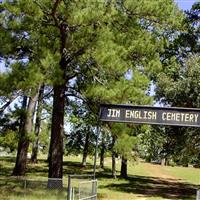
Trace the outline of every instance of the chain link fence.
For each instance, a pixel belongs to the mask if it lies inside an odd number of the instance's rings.
[[[92,181],[87,181],[81,182],[79,183],[78,194],[78,199],[81,200],[85,200],[87,199],[92,200],[96,200],[97,198],[97,180],[90,180]]]

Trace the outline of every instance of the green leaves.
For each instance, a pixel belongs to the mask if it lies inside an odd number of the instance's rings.
[[[199,98],[200,100],[199,93],[199,88],[200,84],[199,79],[200,79],[199,68],[199,60],[198,56],[193,55],[186,63],[185,66],[181,68],[177,64],[173,66],[169,66],[167,72],[168,73],[160,73],[158,78],[156,93],[157,91],[157,97],[161,97],[162,96],[164,97],[164,101],[169,103],[174,106],[199,107],[200,105]]]
[[[17,148],[18,141],[18,137],[16,132],[11,130],[7,130],[7,131],[3,136],[1,133],[0,138],[0,145],[5,148],[9,148],[10,152],[12,152],[16,150]]]
[[[146,92],[149,86],[149,80],[146,76],[141,73],[137,72],[139,71],[134,71],[131,79],[129,80],[128,80],[124,77],[116,81],[117,80],[115,80],[105,83],[105,85],[93,84],[93,86],[89,87],[85,94],[87,97],[94,98],[98,98],[102,99],[103,102],[116,103],[120,104],[121,103],[129,103],[141,105],[142,104],[151,104],[151,97],[146,96]]]
[[[137,141],[136,137],[130,136],[126,134],[122,134],[121,137],[118,138],[114,148],[116,152],[117,153],[126,158],[127,159],[132,159],[130,158],[134,157],[134,155],[133,148],[134,150]]]

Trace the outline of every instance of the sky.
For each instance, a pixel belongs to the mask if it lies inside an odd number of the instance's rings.
[[[190,9],[195,2],[199,2],[200,0],[175,0],[175,1],[181,9],[186,10]]]

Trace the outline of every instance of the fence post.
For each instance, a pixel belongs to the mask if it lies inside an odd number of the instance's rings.
[[[93,172],[94,174],[94,180],[95,178],[96,171],[97,159],[98,146],[98,142],[100,131],[100,122],[98,119],[96,130],[96,145],[95,149],[94,162]]]
[[[78,191],[78,199],[80,200],[81,198],[80,188],[80,184],[79,182]]]
[[[74,200],[74,188],[72,186],[72,200]]]
[[[67,200],[71,200],[71,176],[69,174],[68,179],[68,189]]]
[[[197,189],[196,196],[196,200],[200,200],[200,189]]]
[[[97,199],[97,179],[96,179],[92,181],[92,196],[96,196],[91,199],[95,200]]]

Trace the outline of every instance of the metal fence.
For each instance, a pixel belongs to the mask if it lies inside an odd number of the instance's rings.
[[[78,192],[78,199],[81,200],[87,200],[85,199],[96,200],[97,198],[97,180],[90,180],[92,181],[87,181],[81,182],[79,183]]]
[[[67,200],[96,200],[97,198],[97,181],[94,176],[95,175],[69,175],[68,180],[68,196]]]
[[[55,200],[57,199],[62,200],[66,200],[67,198],[67,179],[43,178],[38,179],[36,178],[32,179],[28,178],[19,178],[15,177],[9,178],[5,177],[0,179],[1,193],[1,200],[14,200],[18,199],[23,200]]]

